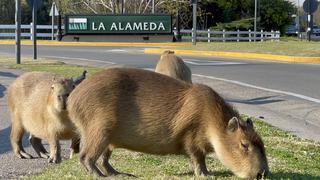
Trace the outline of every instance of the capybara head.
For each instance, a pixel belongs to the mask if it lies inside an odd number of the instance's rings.
[[[221,140],[220,138],[221,143],[218,143],[218,147],[214,147],[221,162],[231,169],[236,175],[242,178],[246,178],[253,179],[257,178],[259,179],[266,176],[268,172],[268,165],[264,146],[263,142],[260,137],[255,131],[251,119],[244,121],[237,117],[234,117],[230,119],[226,128],[226,132]]]
[[[74,88],[74,84],[72,79],[62,78],[64,79],[55,79],[54,77],[53,82],[51,88],[51,100],[55,109],[59,112],[66,110],[66,106],[67,98],[71,92]]]

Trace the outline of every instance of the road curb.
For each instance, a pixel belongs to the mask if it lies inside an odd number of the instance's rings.
[[[187,44],[189,45],[190,43],[148,43],[140,42],[142,43],[128,42],[68,42],[56,41],[42,40],[38,40],[37,43],[37,45],[51,46],[104,46],[125,47],[171,47],[186,46]],[[0,41],[0,45],[14,45],[16,41],[12,40],[2,40],[4,41]],[[24,40],[20,43],[23,45],[33,45],[31,40]]]
[[[233,52],[213,51],[203,51],[189,50],[185,50],[169,49],[171,50],[175,51],[175,54],[179,55],[192,56],[204,56],[225,57],[229,58],[250,59],[270,60],[274,61],[293,62],[316,63],[320,63],[320,57],[309,57],[293,56],[275,55],[267,54],[251,53]],[[164,51],[168,49],[158,48],[146,48],[143,53],[150,54],[160,54]]]

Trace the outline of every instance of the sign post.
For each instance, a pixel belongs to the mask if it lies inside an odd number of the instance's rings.
[[[308,13],[308,29],[307,27],[308,41],[312,40],[311,39],[311,35],[313,31],[313,13],[316,12],[317,8],[318,8],[318,4],[317,0],[305,0],[305,2],[303,4],[303,8],[306,13]]]
[[[51,7],[51,9],[49,15],[50,16],[52,17],[52,40],[54,40],[54,30],[55,20],[55,16],[59,16],[59,12],[55,3],[54,1]]]
[[[15,27],[16,25],[15,32],[15,47],[16,59],[16,63],[19,64],[21,63],[21,2],[20,0],[16,0],[15,9]]]
[[[31,6],[32,10],[32,33],[33,49],[33,59],[36,60],[37,58],[37,28],[37,13],[38,9],[42,6],[42,0],[28,0],[27,2],[30,8]]]

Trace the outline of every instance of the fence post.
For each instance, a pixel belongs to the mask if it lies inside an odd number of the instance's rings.
[[[208,42],[211,42],[210,37],[211,39],[210,29],[208,29]]]
[[[192,27],[191,31],[192,29],[191,34],[192,44],[194,40],[193,36],[194,38],[194,32]]]
[[[249,42],[253,41],[251,39],[251,30],[249,28],[249,37],[248,35],[249,39]]]
[[[239,28],[237,31],[237,42],[239,42],[240,35],[239,32]]]
[[[225,29],[223,29],[223,42],[227,41],[226,40],[225,37],[226,39],[225,33]]]
[[[264,41],[263,37],[264,39],[263,30],[261,30],[261,40],[259,41],[263,42]]]
[[[271,42],[275,41],[274,40],[274,32],[275,31],[271,30]]]
[[[32,37],[34,36],[32,36],[33,34],[33,30],[32,26],[33,28],[33,23],[31,21],[30,26],[30,40],[34,40],[33,39]]]
[[[279,41],[280,39],[280,31],[276,31],[276,37],[277,37],[276,41]]]

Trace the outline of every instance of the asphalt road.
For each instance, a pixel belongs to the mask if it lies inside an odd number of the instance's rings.
[[[226,59],[210,57],[183,57],[184,60],[192,70],[193,76],[193,82],[206,84],[210,86],[224,97],[238,109],[240,113],[262,118],[267,122],[271,124],[304,138],[320,141],[320,90],[320,65],[314,64],[300,64],[269,62],[246,60]],[[117,64],[148,69],[153,69],[160,55],[149,55],[143,53],[143,48],[129,47],[101,47],[39,46],[38,48],[40,57],[62,60],[64,62],[97,66],[112,65]],[[0,179],[5,179],[33,174],[39,172],[48,165],[45,159],[22,160],[15,157],[12,152],[9,141],[10,129],[10,119],[8,114],[6,98],[6,90],[9,85],[22,71],[0,69],[0,175]],[[0,45],[0,55],[5,54],[14,55],[14,46],[8,45]],[[32,46],[23,46],[22,49],[23,56],[32,56]],[[64,141],[62,145],[63,155],[65,159],[68,155],[68,142]],[[26,151],[34,155],[25,137],[24,144]]]
[[[211,57],[182,57],[189,62],[188,64],[194,74],[198,74],[232,80],[274,90],[278,90],[318,99],[320,99],[320,65],[310,64],[302,64],[270,62],[244,60],[226,59]],[[159,57],[158,55],[148,55],[143,53],[143,48],[117,47],[75,47],[65,46],[61,47],[57,46],[39,46],[38,51],[39,57],[62,58],[72,58],[85,61],[87,59],[106,62],[107,64],[111,62],[118,64],[124,64],[140,68],[154,68],[155,64]],[[0,53],[5,53],[14,54],[14,46],[4,45],[0,45]],[[32,46],[24,46],[22,49],[22,54],[30,56],[32,55]]]

